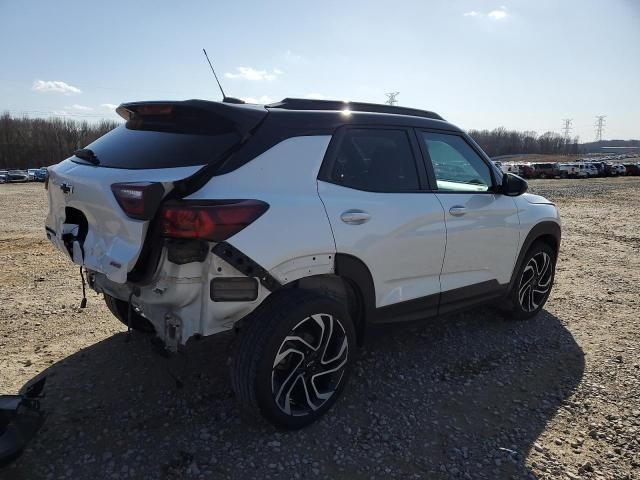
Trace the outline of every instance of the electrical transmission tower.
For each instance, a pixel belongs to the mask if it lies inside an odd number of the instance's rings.
[[[570,137],[570,132],[572,129],[572,123],[573,119],[563,119],[563,125],[562,129],[564,133],[564,137],[567,139],[571,138]]]
[[[595,126],[596,130],[596,141],[601,141],[604,129],[605,123],[605,115],[599,115],[601,116],[596,116],[596,122],[594,126]]]
[[[385,93],[387,99],[385,103],[391,105],[396,105],[398,101],[397,98],[400,92],[391,92],[389,93]]]

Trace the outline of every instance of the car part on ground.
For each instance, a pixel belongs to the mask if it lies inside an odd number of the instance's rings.
[[[45,418],[38,399],[45,385],[46,378],[42,378],[28,387],[24,395],[0,395],[0,468],[18,458],[31,439],[36,435]]]

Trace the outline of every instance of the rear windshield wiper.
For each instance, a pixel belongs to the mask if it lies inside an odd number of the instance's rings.
[[[74,155],[79,158],[87,161],[97,166],[100,162],[98,158],[94,152],[90,149],[85,148],[83,149],[79,149],[74,152]]]

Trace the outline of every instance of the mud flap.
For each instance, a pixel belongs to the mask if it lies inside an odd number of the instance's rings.
[[[0,395],[0,468],[18,458],[28,443],[35,435],[43,423],[45,417],[40,408],[40,402],[36,399],[40,394],[47,379],[43,378],[28,388],[25,395]]]

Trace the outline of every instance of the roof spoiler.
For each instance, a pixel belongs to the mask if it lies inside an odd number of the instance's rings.
[[[207,117],[216,118],[222,118],[233,126],[234,130],[238,132],[244,137],[258,125],[269,112],[263,107],[232,102],[216,102],[201,100],[186,100],[184,101],[156,101],[124,103],[117,107],[116,111],[125,121],[146,120],[157,122],[167,122],[194,121],[199,122],[206,121]]]
[[[413,116],[440,120],[444,120],[441,116],[434,112],[406,107],[395,106],[393,105],[343,101],[333,100],[323,100],[292,98],[286,98],[281,101],[264,106],[267,108],[272,108],[292,110],[336,110],[341,111],[346,109],[352,111],[393,114]]]

